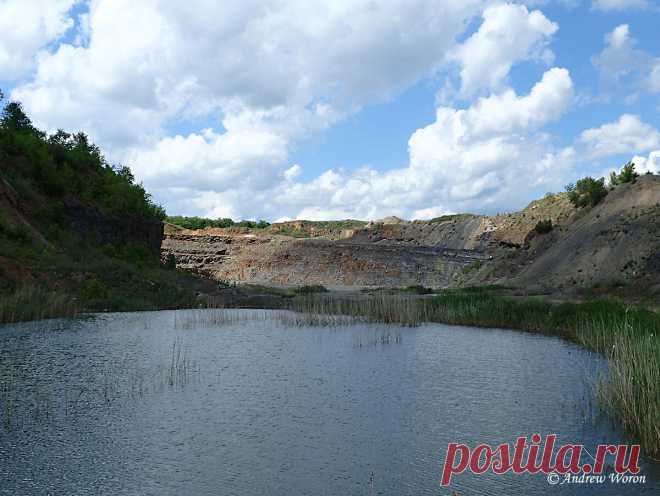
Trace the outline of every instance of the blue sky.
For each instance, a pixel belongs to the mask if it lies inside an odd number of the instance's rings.
[[[602,51],[605,35],[621,24],[629,24],[640,49],[660,57],[660,14],[649,15],[649,10],[632,9],[610,12],[594,10],[587,1],[575,7],[551,3],[542,7],[542,11],[551,19],[559,24],[559,30],[551,45],[556,55],[556,63],[569,69],[578,91],[595,101],[576,105],[561,121],[547,126],[560,144],[569,145],[582,130],[616,120],[623,113],[638,113],[644,121],[660,128],[660,99],[657,94],[643,93],[633,104],[624,102],[635,82],[612,88],[603,82],[591,59]],[[293,154],[293,160],[310,166],[309,174],[320,171],[329,166],[355,168],[366,164],[388,169],[404,166],[408,159],[407,140],[415,130],[433,121],[435,112],[435,97],[440,83],[437,77],[416,84],[389,101],[368,107],[358,114],[340,123],[317,138],[303,143]],[[532,61],[518,65],[512,72],[511,83],[518,93],[527,92],[543,72],[544,66]],[[597,162],[585,161],[582,166],[585,173],[599,173],[603,167],[620,165],[631,158],[626,154],[619,154]]]
[[[51,131],[61,128],[86,131],[101,146],[110,161],[127,164],[169,213],[268,219],[402,216],[408,218],[424,218],[456,211],[492,212],[520,208],[545,191],[555,191],[585,174],[600,176],[634,158],[640,170],[659,171],[660,151],[660,3],[648,0],[610,0],[503,2],[482,0],[338,1],[333,4],[282,0],[268,2],[246,1],[241,8],[195,0],[179,6],[160,0],[133,3],[126,0],[0,0],[0,86],[5,94],[22,102],[39,127]]]

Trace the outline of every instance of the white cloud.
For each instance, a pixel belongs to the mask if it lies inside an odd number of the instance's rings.
[[[465,117],[470,123],[468,127],[475,135],[497,132],[502,133],[518,132],[522,130],[534,130],[549,121],[554,120],[561,116],[573,98],[573,85],[568,70],[559,68],[553,68],[544,74],[541,81],[536,84],[529,95],[520,98],[510,89],[500,94],[493,95],[487,98],[480,98],[466,113]]]
[[[438,107],[435,122],[415,132],[409,140],[410,161],[407,167],[384,172],[366,167],[354,172],[331,170],[308,182],[282,180],[270,190],[261,192],[233,190],[232,202],[244,205],[254,205],[266,211],[278,211],[291,218],[325,219],[346,217],[374,219],[394,214],[405,218],[426,218],[454,211],[501,209],[517,207],[531,191],[558,188],[564,184],[565,175],[575,161],[575,151],[570,148],[556,151],[546,135],[534,130],[562,115],[571,103],[573,88],[568,71],[556,68],[548,71],[527,95],[519,96],[510,90],[479,100],[466,109]],[[226,194],[204,196],[204,207],[209,212],[229,201]],[[258,217],[260,212],[249,211],[249,216]]]
[[[598,56],[594,57],[593,62],[598,69],[603,79],[609,82],[617,82],[624,76],[640,69],[647,57],[645,53],[635,47],[637,43],[630,33],[630,29],[628,24],[622,24],[617,27],[611,32],[605,35],[605,46],[602,52]]]
[[[438,107],[435,120],[409,137],[409,164],[384,173],[368,166],[357,171],[329,170],[310,180],[302,180],[303,166],[289,162],[290,151],[297,142],[373,102],[386,99],[444,66],[456,38],[487,2],[480,0],[419,0],[310,2],[301,0],[246,1],[240,3],[192,0],[184,4],[162,0],[94,0],[78,34],[79,42],[39,54],[35,79],[16,88],[11,96],[22,101],[38,126],[47,129],[84,129],[111,157],[132,166],[139,180],[173,213],[250,218],[379,218],[388,215],[427,217],[455,211],[516,208],[535,190],[560,188],[576,157],[573,148],[556,149],[542,126],[563,116],[573,100],[573,86],[568,70],[550,68],[528,94],[519,95],[505,84],[512,65],[530,58],[549,60],[546,44],[558,27],[539,12],[508,4],[487,8],[481,28],[452,54],[462,67],[462,90],[468,93],[491,89],[495,92],[461,108],[445,105]]]
[[[636,171],[641,174],[645,173],[650,172],[654,174],[660,174],[660,150],[655,150],[650,153],[648,157],[644,157],[638,156],[633,157],[632,161],[635,165]]]
[[[647,84],[648,90],[654,93],[660,92],[660,58],[655,60],[653,64],[649,75],[647,80]]]
[[[606,85],[608,91],[624,89],[627,94],[623,99],[627,102],[635,102],[639,97],[640,92],[660,92],[660,59],[655,59],[648,53],[638,47],[638,41],[632,36],[628,23],[617,26],[612,32],[605,34],[605,46],[600,54],[592,58],[592,62],[599,72],[602,80]]]
[[[649,6],[648,0],[593,0],[592,5],[594,9],[605,11],[621,11],[631,9],[642,9]]]
[[[412,219],[426,220],[438,217],[445,215],[450,215],[456,212],[449,211],[441,207],[431,207],[414,211],[412,215]]]
[[[276,0],[268,3],[252,0],[239,3],[193,0],[184,4],[162,0],[97,0],[91,4],[87,25],[88,45],[79,47],[63,45],[54,53],[41,55],[36,80],[15,90],[14,96],[22,101],[38,123],[48,127],[83,127],[107,146],[120,146],[141,141],[151,142],[167,121],[220,115],[232,112],[234,107],[271,112],[282,106],[292,110],[286,116],[297,127],[298,111],[304,111],[314,104],[324,104],[328,113],[347,112],[368,102],[386,98],[438,68],[455,36],[478,10],[483,0],[425,0],[381,2],[345,0],[319,3],[300,0]],[[316,117],[321,120],[328,118],[319,112]]]
[[[375,101],[386,99],[419,80],[434,73],[445,61],[447,52],[469,21],[481,12],[484,0],[401,0],[382,2],[367,0],[339,0],[331,2],[310,2],[306,0],[246,0],[240,3],[192,0],[184,4],[162,0],[94,0],[81,24],[80,45],[62,44],[54,53],[40,53],[35,80],[14,89],[12,98],[22,101],[36,124],[43,129],[84,129],[107,153],[110,159],[132,165],[139,180],[171,209],[183,206],[184,194],[200,199],[196,207],[208,209],[213,197],[223,202],[241,202],[242,184],[250,184],[247,210],[257,209],[254,199],[262,191],[269,191],[283,180],[294,182],[296,170],[287,169],[289,151],[296,142]],[[184,129],[202,121],[206,131],[177,132],[182,121]]]
[[[500,4],[486,9],[483,14],[483,22],[477,31],[462,44],[457,47],[451,58],[461,65],[461,92],[464,97],[469,97],[481,89],[499,89],[507,77],[511,68],[515,63],[532,57],[551,61],[552,53],[546,47],[550,38],[558,29],[557,25],[549,20],[538,10],[530,12],[524,5]]]
[[[81,0],[1,0],[0,5],[0,80],[11,81],[23,76],[33,68],[36,53],[45,46],[61,37],[74,23],[68,14],[69,10]]]
[[[597,158],[626,153],[643,153],[660,147],[660,132],[651,126],[641,121],[640,116],[629,114],[624,114],[617,121],[603,125],[597,128],[588,129],[582,132],[580,140],[587,148],[589,158]]]

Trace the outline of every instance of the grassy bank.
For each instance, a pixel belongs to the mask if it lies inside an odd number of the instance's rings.
[[[578,304],[570,303],[554,304],[534,299],[515,299],[498,296],[485,289],[448,290],[437,296],[423,298],[401,295],[374,295],[357,298],[345,298],[319,295],[295,298],[292,308],[300,312],[314,314],[347,315],[385,323],[396,323],[413,326],[426,322],[434,322],[485,327],[506,328],[556,335],[570,340],[590,350],[598,352],[607,357],[610,373],[608,379],[599,386],[598,394],[602,405],[614,415],[631,435],[640,441],[648,455],[656,459],[660,458],[660,315],[644,309],[627,307],[617,301],[597,300]]]
[[[85,311],[116,311],[153,310],[169,308],[191,308],[199,305],[197,294],[217,287],[211,282],[161,265],[159,257],[138,246],[114,245],[101,246],[62,230],[57,239],[57,248],[43,247],[33,243],[6,239],[0,236],[0,323],[4,323],[60,317],[69,317]]]

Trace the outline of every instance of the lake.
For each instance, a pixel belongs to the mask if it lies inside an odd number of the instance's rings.
[[[607,369],[601,357],[557,338],[521,332],[431,324],[413,328],[360,323],[321,327],[292,325],[286,313],[260,310],[202,310],[104,314],[81,318],[0,326],[0,494],[15,495],[390,495],[495,494],[518,495],[557,494],[658,494],[660,477],[659,465],[643,461],[642,472],[648,481],[641,485],[549,485],[545,475],[455,474],[450,488],[441,488],[439,483],[448,443],[513,443],[518,436],[557,433],[561,443],[583,443],[588,450],[600,443],[630,442],[610,419],[598,412],[594,386]]]

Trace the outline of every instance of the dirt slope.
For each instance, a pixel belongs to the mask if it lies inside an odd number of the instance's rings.
[[[634,284],[658,291],[660,283],[660,176],[644,176],[634,183],[620,186],[609,193],[602,203],[578,216],[545,238],[540,237],[532,242],[524,260],[528,262],[514,279],[519,285],[551,287],[590,286],[596,284]]]

